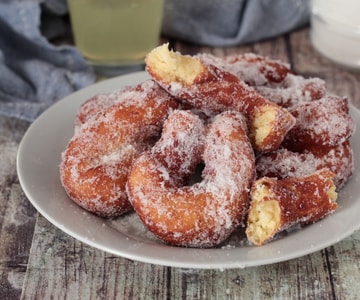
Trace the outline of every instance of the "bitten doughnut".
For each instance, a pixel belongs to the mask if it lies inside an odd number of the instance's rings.
[[[258,178],[265,177],[275,177],[279,179],[283,179],[293,177],[302,177],[313,173],[322,169],[327,169],[336,174],[333,180],[338,190],[341,189],[352,175],[354,168],[353,152],[349,141],[347,141],[331,149],[324,150],[320,150],[313,152],[306,150],[300,153],[298,152],[293,152],[284,148],[279,149],[270,153],[259,155],[256,160],[256,168]]]
[[[67,193],[78,205],[91,212],[104,217],[116,217],[132,209],[126,194],[125,187],[130,166],[134,158],[154,144],[154,138],[160,135],[163,122],[171,111],[178,107],[178,103],[169,94],[164,91],[151,79],[130,89],[110,95],[109,98],[117,98],[114,104],[97,113],[77,129],[74,136],[63,153],[60,168],[60,175],[62,183]]]
[[[163,241],[173,245],[192,247],[209,247],[217,245],[226,239],[238,225],[242,222],[248,206],[248,193],[255,174],[254,154],[244,128],[246,126],[241,114],[231,111],[224,112],[216,116],[209,125],[205,126],[198,116],[190,112],[184,111],[175,111],[165,122],[161,138],[152,149],[142,154],[134,161],[129,176],[127,188],[130,200],[135,210],[146,227]],[[205,166],[202,172],[202,181],[186,185],[190,175],[201,161]]]
[[[168,45],[165,44],[152,50],[146,57],[146,68],[150,75],[166,90],[175,97],[190,104],[194,107],[208,114],[216,114],[223,111],[230,110],[234,110],[242,113],[247,117],[250,129],[250,138],[256,150],[263,152],[270,151],[278,148],[287,132],[295,125],[295,119],[288,111],[269,101],[256,92],[253,88],[247,85],[232,73],[224,71],[212,65],[207,65],[199,58],[181,54],[177,52],[168,51]]]
[[[253,87],[256,91],[267,99],[283,107],[292,107],[300,103],[320,99],[325,95],[326,91],[325,82],[319,78],[304,78],[303,76],[294,74],[288,64],[262,56],[251,53],[239,54],[222,57],[217,57],[211,54],[204,53],[196,56],[207,63],[211,64],[225,71],[232,73],[249,85]]]
[[[337,208],[337,194],[332,179],[334,174],[328,170],[324,170],[305,177],[280,180],[264,177],[260,179],[253,184],[250,196],[251,202],[248,218],[246,232],[249,241],[258,246],[267,242],[271,239],[278,233],[296,224],[309,224],[319,220],[331,213]]]

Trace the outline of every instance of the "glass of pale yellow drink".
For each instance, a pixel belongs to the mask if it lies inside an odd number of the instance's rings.
[[[148,52],[159,44],[161,26],[164,0],[68,0],[69,9],[75,44],[86,60],[93,66],[96,73],[106,76],[113,76],[137,70],[143,69],[144,65],[144,57]]]

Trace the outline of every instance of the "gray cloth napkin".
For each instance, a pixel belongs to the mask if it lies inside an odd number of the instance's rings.
[[[0,114],[20,118],[25,120],[32,121],[47,108],[56,101],[85,86],[95,81],[95,76],[82,57],[74,47],[66,46],[53,46],[40,32],[41,9],[45,9],[45,6],[41,5],[42,0],[1,0],[0,5]],[[66,2],[58,1],[46,1],[47,9],[62,14],[67,12]]]
[[[214,46],[229,46],[253,42],[280,35],[305,25],[309,22],[309,0],[195,0],[165,0],[163,24],[163,34],[199,44]]]
[[[67,14],[68,10],[66,0],[0,0],[0,114],[32,121],[47,108],[55,102],[77,90],[94,82],[95,76],[92,70],[86,63],[75,47],[69,46],[54,46],[48,39],[61,35],[63,23],[58,17]],[[175,0],[165,0],[163,23],[162,31],[165,35],[193,43],[214,46],[226,46],[237,45],[256,41],[276,36],[307,24],[309,17],[308,0]]]

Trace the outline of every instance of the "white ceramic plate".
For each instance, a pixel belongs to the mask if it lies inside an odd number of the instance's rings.
[[[352,144],[355,154],[355,172],[351,180],[341,192],[338,199],[339,207],[335,213],[315,224],[306,227],[300,230],[294,230],[261,247],[250,246],[245,241],[243,233],[234,234],[222,247],[211,249],[191,249],[168,246],[159,241],[143,227],[136,214],[130,214],[112,221],[103,219],[85,211],[72,202],[66,194],[60,183],[58,166],[60,161],[61,153],[65,148],[74,131],[74,119],[78,108],[81,103],[95,94],[105,92],[110,92],[127,85],[133,85],[147,79],[148,75],[144,72],[131,74],[100,82],[77,92],[65,98],[54,105],[41,115],[30,127],[24,136],[19,148],[17,160],[17,169],[20,182],[27,197],[38,211],[53,224],[71,236],[91,246],[128,259],[162,265],[187,268],[214,268],[223,269],[262,265],[283,261],[302,256],[319,250],[329,246],[350,235],[360,227],[359,213],[360,209],[360,135],[358,130],[352,140]],[[350,110],[360,129],[360,112],[354,108]]]

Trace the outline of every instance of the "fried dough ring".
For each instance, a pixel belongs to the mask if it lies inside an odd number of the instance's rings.
[[[317,151],[313,152],[306,150],[300,153],[298,152],[294,152],[284,148],[279,149],[275,151],[258,156],[256,162],[257,174],[258,178],[266,176],[267,177],[275,177],[279,179],[283,179],[293,177],[304,177],[322,169],[327,169],[336,174],[333,180],[338,190],[342,188],[351,176],[354,169],[354,163],[353,152],[349,141],[344,142],[344,143],[327,150]]]
[[[209,247],[217,245],[226,239],[241,222],[248,207],[248,193],[255,174],[254,156],[252,148],[244,129],[245,123],[240,113],[227,111],[216,116],[206,129],[197,115],[184,111],[175,111],[165,122],[161,139],[155,145],[152,150],[144,153],[134,161],[129,177],[127,188],[130,200],[135,210],[147,228],[162,240],[173,245],[192,247]],[[191,173],[202,159],[206,165],[202,173],[203,180],[192,185],[185,185]]]
[[[299,152],[305,150],[314,151],[330,149],[338,145],[343,143],[351,137],[355,130],[355,123],[349,113],[348,99],[335,96],[327,96],[319,100],[302,103],[289,110],[296,119],[296,124],[288,133],[283,142],[283,146],[293,151]]]
[[[256,86],[254,87],[257,92],[266,98],[279,105],[286,108],[290,108],[295,106],[301,103],[311,101],[318,100],[325,96],[326,92],[326,86],[325,81],[319,78],[305,78],[299,75],[292,74],[288,74],[283,82],[279,84],[272,84],[269,86]]]
[[[109,106],[79,127],[63,153],[60,168],[60,175],[62,183],[67,193],[78,205],[91,212],[103,217],[116,217],[132,209],[127,197],[125,187],[130,166],[134,158],[154,144],[153,139],[160,134],[163,122],[171,110],[178,107],[178,102],[151,80],[149,80],[117,95],[118,99],[115,104]]]
[[[272,178],[264,177],[258,180],[253,184],[250,196],[251,202],[247,223],[246,234],[249,240],[254,244],[258,246],[263,244],[270,240],[278,233],[296,224],[308,224],[313,223],[323,218],[334,211],[337,207],[336,199],[337,195],[332,179],[335,174],[327,170],[323,170],[316,173],[303,177],[280,180]]]
[[[188,103],[194,107],[211,115],[228,110],[234,110],[242,113],[247,117],[250,130],[250,138],[256,150],[263,152],[270,151],[278,148],[287,132],[295,125],[295,119],[288,111],[269,101],[263,97],[233,74],[222,70],[212,65],[208,65],[198,58],[174,52],[168,50],[168,46],[166,44],[152,50],[146,57],[146,68],[150,75],[165,89],[171,94],[177,98]]]
[[[269,59],[263,56],[257,55],[253,53],[249,53],[235,54],[222,57],[219,57],[209,53],[200,53],[195,56],[199,58],[208,64],[214,65],[223,70],[232,73],[249,85],[252,86],[267,86],[271,84],[281,84],[289,74],[293,73],[290,68],[290,65],[282,62]]]
[[[325,81],[319,78],[306,78],[293,72],[288,64],[259,55],[251,53],[239,54],[231,55],[223,57],[217,57],[211,54],[204,53],[196,56],[208,64],[211,64],[225,71],[232,73],[247,84],[253,87],[260,94],[267,99],[283,107],[292,107],[300,103],[321,99],[325,95],[326,91]]]
[[[106,109],[116,103],[124,100],[123,94],[131,92],[131,90],[134,90],[134,87],[128,86],[118,90],[114,91],[111,93],[104,93],[98,94],[90,98],[83,103],[78,110],[75,120],[75,130],[76,130],[91,119],[96,117],[96,115],[102,113]]]

